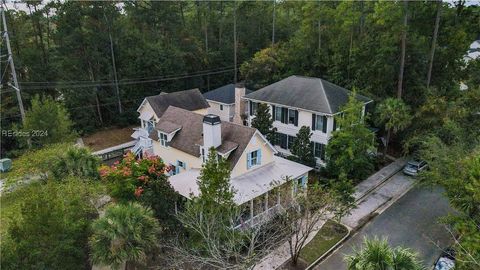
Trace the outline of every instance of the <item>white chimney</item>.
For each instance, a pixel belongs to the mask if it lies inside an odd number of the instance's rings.
[[[237,83],[235,86],[235,108],[233,122],[238,124],[243,125],[243,121],[242,117],[245,113],[245,103],[246,103],[242,98],[246,93],[246,89],[244,83]]]
[[[220,117],[216,115],[212,114],[208,114],[204,116],[203,121],[203,145],[205,149],[206,152],[212,147],[216,148],[221,145],[222,141],[221,140],[221,124]]]

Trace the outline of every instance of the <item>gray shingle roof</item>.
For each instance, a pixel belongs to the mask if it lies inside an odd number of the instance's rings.
[[[319,78],[300,76],[294,75],[260,89],[245,96],[245,98],[274,103],[276,104],[299,108],[312,111],[330,114],[334,114],[340,112],[341,107],[348,102],[348,98],[351,91]],[[372,100],[362,95],[357,95],[357,99],[365,103]]]
[[[205,98],[205,99],[222,103],[227,104],[231,104],[235,103],[235,84],[228,84],[210,91],[203,94]],[[247,89],[246,90],[246,94],[248,94],[252,92],[251,90]]]
[[[200,89],[192,89],[188,90],[170,93],[160,93],[159,95],[146,97],[146,99],[152,107],[155,113],[160,118],[169,106],[173,106],[191,111],[208,108],[209,106],[207,102],[199,90]]]
[[[203,143],[203,115],[198,114],[187,110],[172,106],[170,106],[163,114],[156,125],[162,125],[162,122],[170,122],[182,127],[174,136],[169,145],[174,148],[187,153],[193,156],[200,157],[199,145]],[[230,154],[227,160],[231,163],[231,168],[233,168],[240,158],[240,157],[250,141],[256,130],[252,128],[228,122],[221,121],[222,140],[225,144],[220,145],[217,150],[225,151],[231,149],[236,144],[239,146]]]
[[[165,133],[169,134],[177,130],[182,128],[182,126],[175,123],[173,123],[169,121],[164,121],[157,123],[155,127],[158,130]]]

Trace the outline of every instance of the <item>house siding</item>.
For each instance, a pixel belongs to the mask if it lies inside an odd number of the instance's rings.
[[[202,161],[200,157],[196,157],[174,148],[170,147],[163,147],[159,141],[153,141],[153,147],[154,155],[159,156],[164,162],[166,164],[176,165],[178,160],[186,163],[186,170],[191,170],[189,169],[195,168],[199,169],[202,165]]]
[[[268,105],[270,114],[274,117],[274,113],[271,106],[287,108],[299,111],[298,112],[298,125],[290,124],[286,124],[275,120],[272,125],[277,128],[277,132],[291,136],[296,136],[301,127],[305,126],[309,127],[312,133],[311,141],[326,145],[331,137],[334,127],[334,116],[332,115],[316,112],[309,111],[298,108],[291,107],[274,104],[266,102],[262,102]],[[323,128],[319,127],[312,131],[312,115],[314,114],[320,116],[325,116],[327,121],[326,128],[326,132],[323,132]],[[291,155],[291,152],[289,150],[280,148],[279,146],[275,145],[275,148],[281,153],[285,155]],[[251,125],[252,121],[255,116],[248,113],[248,123],[250,127]],[[316,157],[317,164],[323,166],[325,162]],[[365,104],[362,110],[362,114],[365,115]],[[246,106],[249,108],[251,106]]]
[[[273,162],[273,157],[274,153],[268,144],[259,134],[255,134],[252,138],[245,150],[242,154],[239,160],[232,170],[231,175],[232,178],[243,174],[247,172],[256,168],[259,168]],[[256,150],[261,150],[262,155],[261,165],[257,166],[247,169],[247,154]]]
[[[193,111],[194,112],[198,114],[204,115],[208,114],[208,108],[203,108],[205,109],[201,109]]]
[[[232,121],[235,111],[235,105],[231,105],[215,102],[208,100],[206,101],[210,104],[210,108],[208,108],[208,113],[218,115],[222,121],[228,121],[228,122]],[[224,110],[220,110],[220,105],[222,105]]]
[[[149,103],[148,101],[145,101],[142,106],[138,109],[139,115],[143,113],[144,112],[151,112],[153,115],[155,122],[158,122],[158,118],[153,109]]]

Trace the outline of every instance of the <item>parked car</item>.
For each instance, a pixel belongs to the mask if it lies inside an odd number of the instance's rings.
[[[435,263],[435,265],[434,270],[450,270],[454,269],[455,265],[455,252],[452,248],[448,248],[443,252],[442,253]]]
[[[428,167],[427,163],[425,161],[411,160],[404,166],[403,173],[407,175],[413,176],[417,176],[418,174],[419,173],[424,170]]]

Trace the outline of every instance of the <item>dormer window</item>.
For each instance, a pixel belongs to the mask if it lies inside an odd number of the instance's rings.
[[[159,136],[160,144],[164,147],[168,147],[168,138],[167,134],[159,132]]]
[[[261,165],[261,150],[255,150],[257,151],[253,151],[247,154],[247,169],[250,169],[251,167]]]

